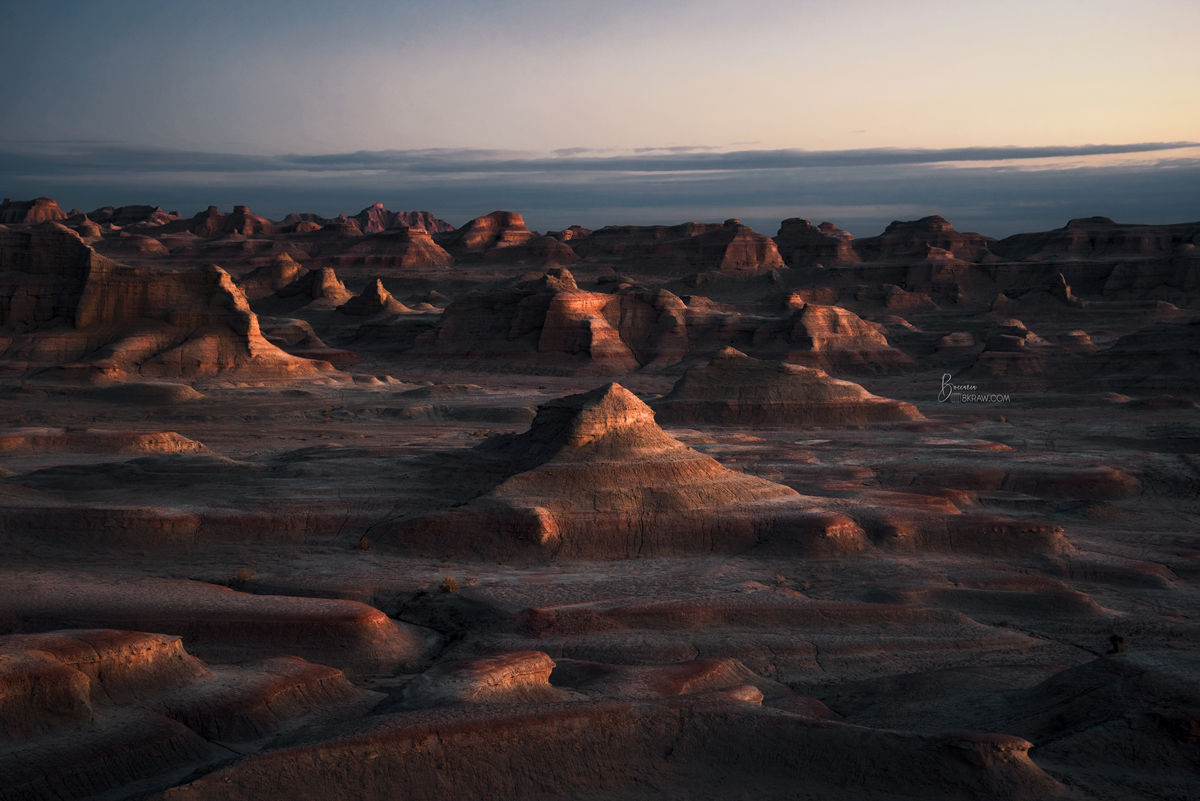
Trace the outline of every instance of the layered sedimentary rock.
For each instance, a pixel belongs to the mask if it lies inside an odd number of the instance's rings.
[[[138,373],[148,377],[203,376],[223,373],[312,374],[321,368],[314,362],[289,356],[265,340],[243,294],[227,273],[214,265],[182,272],[126,267],[96,254],[76,233],[54,222],[31,230],[0,232],[0,330],[7,332],[0,338],[5,360],[29,370],[80,361],[108,365],[119,374]]]
[[[74,225],[74,229],[79,233],[82,238],[94,240],[100,238],[103,234],[101,227],[86,216]]]
[[[435,242],[429,231],[419,227],[394,226],[385,230],[362,237],[333,257],[338,265],[358,265],[382,268],[408,269],[424,267],[447,267],[454,263],[454,258]]]
[[[349,793],[364,799],[387,799],[396,787],[436,787],[442,796],[515,800],[544,795],[547,787],[554,788],[553,797],[590,796],[613,798],[644,796],[645,777],[652,774],[656,792],[706,801],[729,799],[732,793],[767,799],[796,798],[798,785],[820,798],[885,796],[901,790],[908,796],[1001,801],[1048,801],[1062,797],[1063,788],[1030,759],[1031,743],[1018,737],[981,733],[922,735],[853,726],[761,706],[761,694],[750,687],[668,702],[616,702],[550,705],[517,711],[505,709],[445,720],[429,715],[386,716],[360,731],[321,742],[294,746],[247,760],[163,794],[164,801],[260,797],[273,793],[312,798]],[[480,753],[503,767],[480,770]]]
[[[24,631],[45,631],[75,625],[155,632],[183,637],[190,651],[210,661],[237,661],[295,655],[358,673],[389,673],[399,668],[413,670],[425,660],[438,639],[432,631],[392,620],[379,610],[362,603],[344,600],[249,594],[202,582],[132,577],[83,579],[68,573],[41,571],[14,584],[11,571],[4,574],[7,583],[0,589],[0,610],[6,620],[17,621]]]
[[[542,406],[527,433],[498,437],[479,445],[454,472],[465,491],[474,477],[476,487],[469,503],[395,522],[386,527],[388,542],[417,551],[559,558],[634,557],[683,553],[734,553],[775,538],[790,539],[801,549],[851,552],[863,547],[860,529],[847,518],[813,511],[793,489],[730,470],[667,435],[654,421],[653,411],[621,385],[611,384],[589,392],[562,398]]]
[[[658,419],[666,424],[762,426],[861,425],[870,423],[922,419],[920,412],[911,404],[873,395],[856,383],[832,378],[822,370],[779,362],[753,359],[731,347],[718,354],[706,365],[688,370],[666,397],[654,404]]]
[[[675,226],[609,226],[570,240],[572,248],[586,261],[616,265],[628,265],[627,269],[650,274],[681,274],[710,271],[738,274],[758,274],[785,266],[774,241],[752,230],[734,218],[723,223],[713,224],[690,222]]]
[[[16,201],[6,198],[0,204],[0,224],[35,224],[53,221],[65,220],[67,215],[52,198],[40,197],[30,201]]]
[[[1091,787],[1091,792],[1113,792],[1115,796],[1139,793],[1149,797],[1170,795],[1173,790],[1195,779],[1193,754],[1200,734],[1200,697],[1194,679],[1200,662],[1190,650],[1153,650],[1133,653],[1112,653],[1059,673],[1032,688],[1016,694],[1009,702],[1010,729],[1037,742],[1039,756],[1060,763],[1100,759],[1119,787]]]
[[[876,260],[924,258],[932,248],[945,251],[955,258],[970,262],[981,262],[993,257],[988,247],[994,240],[976,233],[959,232],[944,218],[934,215],[914,221],[893,221],[880,236],[855,239],[855,247],[864,260]]]
[[[340,671],[294,658],[271,659],[237,666],[207,666],[185,651],[178,636],[105,629],[83,629],[0,637],[0,772],[5,778],[3,792],[6,798],[81,798],[126,792],[139,781],[162,786],[183,772],[210,766],[229,752],[209,741],[249,744],[314,719],[335,719],[361,713],[380,696],[355,689]]]
[[[423,706],[460,703],[471,704],[512,704],[563,701],[567,694],[551,686],[549,680],[556,663],[545,653],[533,651],[521,651],[465,660],[442,663],[427,671],[405,687],[405,695],[410,704]]]
[[[166,212],[160,206],[138,205],[129,205],[120,207],[105,206],[88,213],[88,217],[98,223],[122,227],[132,226],[145,227],[156,227],[172,223],[180,219],[179,214]]]
[[[1199,244],[1200,222],[1165,225],[1142,225],[1117,223],[1106,217],[1074,218],[1061,228],[1043,232],[1015,234],[994,243],[993,250],[1006,258],[1033,261],[1059,260],[1064,258],[1087,259],[1110,259],[1114,257],[1168,257],[1176,254],[1180,247]]]
[[[861,371],[871,372],[895,370],[912,364],[910,358],[890,345],[880,325],[866,321],[845,308],[804,302],[789,316],[772,320],[760,326],[753,334],[753,353],[832,370]]]
[[[800,218],[790,218],[782,221],[775,240],[779,253],[789,267],[804,267],[819,264],[825,265],[857,262],[859,258],[854,246],[854,236],[826,221],[815,227],[810,221]]]
[[[569,270],[560,268],[535,278],[524,278],[497,288],[469,294],[449,305],[438,328],[412,351],[412,356],[484,360],[483,364],[500,364],[534,370],[620,374],[653,363],[671,363],[682,358],[687,349],[686,307],[676,296],[664,290],[649,292],[631,290],[611,295],[580,290]]]
[[[206,210],[195,215],[188,224],[188,230],[202,238],[212,238],[234,234],[249,236],[260,234],[271,234],[275,232],[275,226],[267,219],[254,214],[244,205],[236,205],[230,214],[222,213],[217,206],[209,206]]]
[[[175,432],[136,432],[124,430],[74,429],[40,427],[0,431],[0,454],[42,454],[50,452],[92,453],[135,455],[158,453],[207,453],[207,449],[202,443],[182,436]]]
[[[396,299],[383,285],[381,279],[376,279],[361,293],[349,299],[337,308],[343,313],[356,316],[370,316],[382,314],[397,314],[411,312],[410,308]]]
[[[558,239],[550,236],[542,236],[530,239],[520,244],[503,248],[495,248],[486,252],[484,258],[485,262],[510,264],[543,269],[567,266],[579,261],[579,257],[569,245]]]
[[[338,277],[334,269],[328,267],[300,273],[289,283],[275,292],[275,297],[283,299],[293,299],[326,307],[335,307],[347,302],[352,296]]]
[[[1188,302],[1200,293],[1200,222],[1165,225],[1136,225],[1117,223],[1106,217],[1074,219],[1062,228],[1046,232],[1014,235],[996,243],[996,251],[1011,260],[1030,265],[1042,265],[1048,279],[1056,272],[1062,272],[1070,283],[1087,292],[1115,298],[1140,297],[1160,298]]]
[[[254,270],[241,278],[238,283],[249,300],[254,300],[271,295],[291,284],[308,271],[289,254],[282,253],[275,256],[270,263]]]
[[[1146,396],[1157,394],[1177,395],[1200,400],[1200,316],[1188,320],[1154,324],[1124,336],[1107,348],[1091,353],[1080,373],[1090,373],[1089,383],[1127,393]]]
[[[394,212],[386,209],[382,202],[377,202],[350,218],[356,221],[361,231],[365,234],[379,233],[391,228],[402,227],[426,230],[430,234],[454,231],[453,226],[427,211]]]
[[[493,250],[520,245],[534,238],[535,234],[529,230],[520,214],[508,211],[496,211],[471,220],[456,230],[439,236],[436,241],[457,257],[472,254],[482,254]]]

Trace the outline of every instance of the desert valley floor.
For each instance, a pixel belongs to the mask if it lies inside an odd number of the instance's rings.
[[[144,206],[68,213],[41,199],[0,205],[0,801],[32,799],[765,799],[1197,799],[1200,787],[1200,224],[1128,225],[1097,217],[997,241],[928,217],[867,237],[793,218],[768,237],[734,221],[532,233],[518,214],[498,211],[456,228],[428,214],[369,207],[354,217],[263,219],[244,207],[187,217]]]

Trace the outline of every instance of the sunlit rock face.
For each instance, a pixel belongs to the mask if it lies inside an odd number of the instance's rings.
[[[655,422],[652,409],[616,383],[544,404],[526,433],[494,439],[476,448],[463,472],[479,481],[479,494],[465,505],[389,525],[388,542],[410,549],[460,553],[529,555],[544,558],[613,558],[688,553],[736,553],[768,540],[783,530],[803,549],[819,539],[834,552],[862,548],[861,533],[851,521],[831,515],[812,515],[793,489],[728,469],[666,434]]]
[[[34,224],[68,219],[67,215],[52,198],[40,197],[30,201],[15,201],[5,198],[0,205],[0,224]]]
[[[402,211],[394,212],[387,209],[382,202],[377,202],[350,218],[356,222],[363,234],[378,233],[393,228],[406,228],[421,229],[431,234],[447,232],[454,230],[450,224],[436,217],[428,211]]]
[[[471,361],[487,369],[509,368],[531,371],[620,375],[651,364],[677,363],[687,350],[686,309],[680,298],[665,290],[650,292],[633,289],[612,294],[581,290],[569,270],[558,268],[541,275],[518,279],[456,299],[446,310],[436,331],[431,333],[408,354],[411,358],[435,358]]]
[[[707,271],[744,275],[767,272],[785,266],[774,240],[755,232],[734,218],[721,223],[686,223],[674,226],[608,226],[585,235],[574,236],[567,240],[578,255],[588,262],[611,264],[619,268],[649,274],[682,274]]]
[[[365,266],[391,270],[408,270],[416,268],[436,268],[447,267],[454,263],[454,258],[435,242],[430,232],[424,228],[396,225],[370,234],[355,241],[348,248],[331,254],[330,258],[339,265]]]
[[[440,235],[437,242],[454,255],[482,254],[493,250],[522,244],[534,238],[535,234],[529,230],[520,214],[508,211],[495,211],[489,214],[473,219],[454,231]]]
[[[228,274],[216,266],[179,272],[124,266],[96,254],[76,233],[55,222],[30,230],[0,232],[0,300],[0,327],[12,335],[5,339],[5,359],[35,369],[81,361],[106,364],[111,372],[158,377],[200,376],[227,373],[260,373],[264,375],[301,375],[317,373],[322,367],[309,360],[292,357],[270,344],[260,334],[257,318]]]

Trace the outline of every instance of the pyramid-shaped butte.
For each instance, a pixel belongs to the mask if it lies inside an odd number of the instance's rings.
[[[911,404],[874,395],[856,383],[831,377],[823,370],[775,361],[754,359],[733,348],[725,348],[706,365],[690,369],[675,385],[672,392],[655,405],[660,418],[666,423],[769,426],[823,425],[860,425],[870,423],[922,419],[920,412]]]
[[[689,553],[738,553],[767,540],[787,539],[807,550],[858,550],[862,533],[849,519],[814,510],[812,502],[785,486],[734,471],[671,437],[655,423],[653,410],[626,389],[614,383],[589,392],[558,399],[541,406],[528,432],[494,438],[477,447],[455,470],[454,479],[464,485],[475,481],[475,496],[453,507],[395,522],[390,528],[390,541],[420,550],[480,557],[532,556],[575,558],[619,558]]]
[[[339,311],[349,315],[362,316],[370,316],[380,314],[387,314],[391,315],[412,312],[410,308],[396,299],[383,285],[381,280],[377,278],[374,282],[368,285],[361,294],[355,296],[339,307]]]

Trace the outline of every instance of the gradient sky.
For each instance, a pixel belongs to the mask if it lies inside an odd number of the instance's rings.
[[[837,2],[581,2],[561,0],[318,3],[305,0],[242,2],[78,2],[2,4],[0,18],[0,193],[17,197],[46,193],[81,209],[104,203],[146,202],[195,208],[248,201],[276,217],[289,210],[353,211],[379,198],[392,207],[426,207],[454,222],[518,201],[533,226],[671,221],[717,213],[754,219],[841,210],[867,225],[907,209],[966,213],[973,222],[1017,227],[1043,218],[981,210],[968,185],[1002,184],[995,206],[1021,201],[1017,178],[1038,173],[1024,202],[1046,209],[1047,227],[1084,214],[1149,214],[1174,220],[1200,218],[1198,200],[1179,188],[1195,178],[1200,155],[1194,148],[1163,150],[1146,144],[1200,141],[1200,4],[1194,0],[953,2],[856,0]],[[444,157],[414,174],[411,161],[346,164],[346,153],[442,150]],[[1113,209],[1095,208],[1098,175],[1111,174],[1116,188],[1135,171],[1146,195],[1141,206],[1117,190]],[[947,151],[945,162],[866,159],[862,151]],[[700,154],[724,161],[666,171],[646,159]],[[848,159],[780,164],[779,152],[858,152]],[[1131,153],[1074,155],[1071,149],[1090,144],[1137,145]],[[264,166],[248,157],[328,156],[330,161]],[[746,151],[777,154],[755,165],[727,156]],[[985,163],[982,148],[1026,147]],[[1178,202],[1153,197],[1155,175]],[[1063,176],[1062,185],[1045,185],[1047,171]],[[1046,152],[1060,161],[1025,161]],[[839,192],[839,172],[853,192]],[[598,169],[596,160],[626,158]]]

